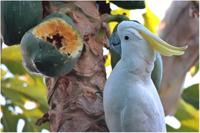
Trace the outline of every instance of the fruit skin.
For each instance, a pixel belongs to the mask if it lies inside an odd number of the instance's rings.
[[[28,70],[33,72],[40,73],[41,73],[48,76],[57,76],[64,73],[68,73],[72,68],[74,63],[72,58],[71,60],[67,55],[63,55],[59,53],[59,51],[55,49],[55,47],[48,43],[40,39],[35,38],[32,33],[29,32],[25,34],[22,40],[21,46],[22,48],[23,56],[25,60],[25,65]],[[66,64],[63,62],[67,62]]]
[[[111,57],[111,65],[113,69],[117,63],[120,59],[121,53],[121,43],[119,38],[116,32],[117,26],[117,24],[113,31],[112,35],[110,36],[109,41]],[[156,55],[156,59],[154,63],[154,68],[152,72],[151,77],[157,90],[159,90],[163,74],[163,64],[161,56],[158,52]]]
[[[1,30],[2,28],[1,32],[3,39],[4,43],[9,46],[12,45],[21,43],[20,42],[22,37],[26,31],[33,27],[37,24],[42,20],[43,13],[42,4],[40,1],[1,1]]]
[[[81,40],[80,49],[78,49],[78,51],[75,56],[64,54],[66,53],[61,53],[58,48],[55,47],[52,43],[42,39],[36,36],[33,32],[33,30],[37,28],[40,24],[35,27],[27,32],[23,37],[21,41],[21,47],[23,58],[23,62],[28,71],[35,73],[38,73],[46,76],[53,77],[63,75],[70,72],[81,54],[83,45]],[[71,18],[63,14],[59,13],[53,13],[45,18],[41,23],[45,22],[49,22],[50,20],[59,19],[57,18],[64,20],[65,23],[68,24],[72,26],[75,33],[77,33],[77,34],[80,39],[80,36],[77,29],[74,29],[75,27]]]
[[[55,17],[60,18],[64,20],[74,28],[74,31],[75,29],[78,33],[78,30],[77,30],[75,25],[72,19],[68,16],[64,14],[59,12],[54,12],[56,13],[52,13],[44,18],[42,21],[42,22],[47,21],[47,20]]]
[[[141,9],[145,8],[145,4],[144,1],[111,1],[111,2],[120,7],[126,9]]]

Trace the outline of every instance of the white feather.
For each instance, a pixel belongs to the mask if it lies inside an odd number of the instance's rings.
[[[136,132],[143,131],[153,132],[160,131],[158,132],[166,131],[164,119],[164,113],[162,105],[159,97],[155,87],[151,79],[151,73],[153,68],[155,57],[155,52],[142,37],[137,31],[132,28],[126,28],[130,23],[126,21],[121,23],[118,27],[117,31],[121,41],[122,53],[121,59],[115,67],[107,81],[104,90],[104,105],[105,117],[107,125],[110,131],[115,132],[121,131],[125,132],[127,131]],[[124,39],[126,35],[130,38],[128,40]]]

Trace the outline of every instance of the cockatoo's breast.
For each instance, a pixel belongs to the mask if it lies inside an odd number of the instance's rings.
[[[112,131],[164,131],[165,127],[162,123],[164,123],[163,116],[164,116],[162,106],[159,97],[150,77],[142,79],[136,75],[138,74],[131,73],[125,69],[123,69],[124,65],[122,60],[116,66],[106,83],[104,91],[104,105],[105,115],[106,121],[111,132]],[[154,123],[154,127],[150,124],[148,123]],[[122,71],[118,71],[119,68]],[[129,116],[126,115],[128,112]],[[143,123],[142,125],[139,123]],[[151,125],[151,130],[150,128]]]

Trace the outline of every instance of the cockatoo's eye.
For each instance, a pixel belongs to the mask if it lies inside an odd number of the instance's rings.
[[[129,36],[124,36],[125,41],[126,40],[129,40]]]

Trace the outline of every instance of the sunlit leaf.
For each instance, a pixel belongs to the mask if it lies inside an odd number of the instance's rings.
[[[47,108],[46,90],[46,88],[44,86],[41,82],[42,81],[36,80],[34,85],[30,85],[23,81],[18,79],[19,78],[13,77],[15,78],[11,78],[5,79],[2,83],[2,92],[7,95],[5,96],[10,96],[9,98],[12,100],[17,100],[15,94],[17,95],[18,94],[31,100],[36,102],[37,103],[41,106],[43,110],[47,110],[48,106]],[[13,92],[13,95],[10,94]]]
[[[110,54],[108,54],[104,65],[106,67],[111,65],[111,58]]]
[[[26,71],[22,65],[22,57],[21,52],[20,45],[14,45],[3,49],[2,52],[2,59],[1,57],[2,64],[5,64],[11,72],[11,73],[16,74],[22,74],[26,73]]]
[[[46,128],[44,129],[48,129],[48,123],[44,124],[45,125],[39,126],[35,125],[35,123],[39,117],[40,118],[43,114],[43,112],[37,108],[36,108],[32,110],[27,110],[23,109],[24,112],[21,114],[15,114],[9,110],[8,109],[9,106],[14,106],[14,104],[11,105],[2,107],[3,113],[2,123],[4,127],[3,126],[3,131],[8,132],[9,130],[9,132],[13,131],[11,132],[16,132],[17,130],[17,123],[19,119],[21,119],[25,120],[25,125],[23,129],[24,132],[30,131],[34,132],[38,132],[42,130],[40,129]]]
[[[7,72],[5,70],[1,69],[1,75],[0,80],[5,76]]]
[[[146,27],[152,32],[156,34],[157,33],[157,29],[158,25],[160,22],[159,16],[158,18],[155,14],[155,13],[152,12],[148,5],[146,5],[146,13],[143,14],[144,22],[144,26]]]
[[[111,11],[111,15],[126,15],[124,16],[130,17],[130,10],[128,10],[121,8],[117,8],[119,9],[113,10]],[[109,26],[111,33],[115,27],[118,23],[116,22],[111,22],[110,21]]]
[[[18,119],[21,117],[18,115],[16,115],[12,113],[12,112],[8,110],[8,106],[3,107],[3,106],[1,107],[2,109],[3,116],[1,121],[3,125],[3,131],[6,132],[16,132],[17,125]]]
[[[180,105],[178,108],[177,112],[176,112],[175,116],[181,123],[181,127],[178,129],[173,129],[173,128],[168,126],[167,129],[168,131],[173,132],[171,131],[176,132],[195,132],[199,131],[199,111],[194,108],[194,107],[187,103],[183,100],[181,100]]]
[[[130,10],[122,9],[123,8],[119,8],[111,11],[111,15],[124,15],[128,17],[130,16]]]
[[[110,3],[110,0],[106,0],[106,4]]]
[[[25,120],[25,126],[23,130],[24,131],[35,131],[40,132],[42,128],[44,128],[48,129],[48,124],[45,124],[41,126],[40,127],[35,125],[35,123],[48,109],[47,100],[46,96],[47,92],[46,88],[44,85],[42,77],[37,76],[29,74],[23,67],[21,53],[19,45],[18,46],[14,46],[8,47],[2,50],[2,63],[6,65],[10,72],[14,74],[14,77],[10,78],[3,78],[1,80],[1,90],[2,94],[6,99],[10,101],[10,103],[6,103],[2,110],[3,110],[3,116],[2,120],[3,128],[4,126],[3,131],[17,131],[17,123],[19,119],[21,119]],[[18,106],[22,109],[23,113],[21,114],[14,114],[10,111],[8,110],[8,106]],[[24,106],[25,103],[30,100],[36,103],[36,107],[30,110],[27,110]],[[1,71],[1,76],[4,77],[7,72],[4,70]]]
[[[118,23],[116,22],[111,22],[107,25],[109,25],[110,32],[112,33],[115,27]]]
[[[193,66],[190,70],[191,75],[194,76],[199,70],[199,62],[197,65]]]

